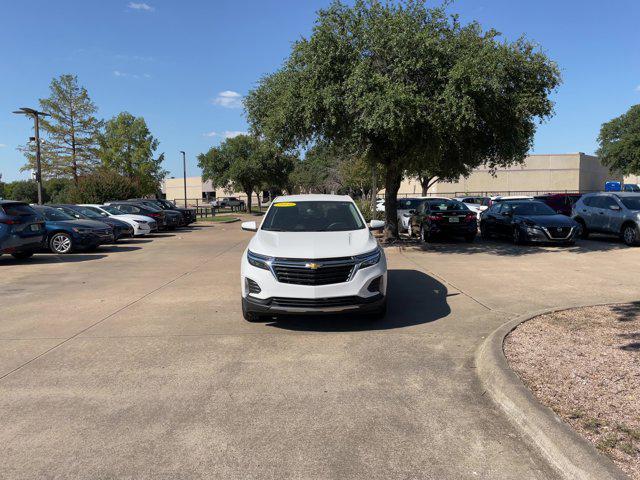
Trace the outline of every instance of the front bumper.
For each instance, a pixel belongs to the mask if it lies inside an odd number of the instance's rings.
[[[113,233],[108,234],[76,234],[73,238],[74,244],[78,247],[82,248],[86,248],[95,247],[104,244],[109,244],[114,243],[115,239]]]
[[[297,314],[308,314],[350,312],[375,310],[384,303],[387,286],[387,268],[385,256],[382,254],[378,263],[372,266],[358,269],[348,281],[323,285],[307,285],[279,282],[270,270],[265,270],[249,264],[245,250],[241,265],[241,286],[243,302],[248,311],[252,312],[280,314],[288,313]],[[260,288],[259,292],[249,293],[248,279],[254,281]]]
[[[577,231],[577,228],[571,228],[570,232],[566,235],[557,233],[545,228],[521,228],[520,229],[523,239],[529,242],[542,243],[556,243],[560,244],[574,242]]]

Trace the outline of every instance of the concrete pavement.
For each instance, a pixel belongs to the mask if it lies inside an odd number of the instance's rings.
[[[24,264],[0,257],[0,445],[0,478],[254,478],[551,479],[557,476],[487,399],[474,373],[473,351],[493,329],[519,313],[568,303],[636,300],[638,291],[632,270],[640,252],[615,242],[587,241],[572,249],[517,247],[497,242],[444,244],[388,251],[390,300],[388,318],[377,323],[350,317],[277,320],[262,324],[245,323],[240,314],[239,258],[250,235],[236,225],[205,224],[186,231],[102,249],[95,253],[58,257],[44,254]]]

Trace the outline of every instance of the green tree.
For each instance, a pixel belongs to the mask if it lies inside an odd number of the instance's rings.
[[[40,100],[40,109],[49,114],[49,117],[41,117],[40,123],[44,137],[41,142],[42,152],[42,172],[44,178],[56,178],[61,177],[72,178],[77,185],[80,176],[92,172],[98,163],[96,152],[98,135],[102,124],[94,115],[97,111],[95,104],[90,99],[86,89],[78,84],[77,76],[67,74],[51,80],[49,97]],[[21,148],[27,156],[27,163],[21,170],[35,170],[35,146],[31,144]]]
[[[64,178],[56,178],[54,179],[50,179],[44,182],[43,186],[43,190],[45,193],[45,197],[52,203],[73,203],[77,186],[72,179]]]
[[[614,171],[618,171],[625,175],[632,174],[640,174],[640,104],[631,107],[626,113],[603,124],[598,137],[598,141],[600,146],[597,153],[603,164],[607,166]]]
[[[112,170],[120,175],[128,177],[136,187],[141,195],[150,195],[155,194],[159,191],[161,182],[167,173],[161,166],[164,159],[164,152],[157,157],[153,156],[160,143],[150,132],[143,117],[137,117],[127,112],[123,112],[106,122],[104,133],[100,136],[98,154],[104,168]]]
[[[484,163],[492,168],[522,161],[531,145],[537,121],[552,114],[550,94],[560,82],[558,68],[535,45],[523,39],[509,44],[494,30],[485,31],[475,22],[463,25],[443,8],[428,9],[423,0],[405,0],[398,4],[356,0],[352,7],[337,1],[319,12],[312,34],[294,43],[291,54],[280,70],[263,78],[245,100],[249,120],[255,132],[266,136],[286,149],[323,140],[342,146],[370,163],[379,163],[385,174],[386,239],[397,237],[397,192],[406,169],[423,161],[439,163],[438,172],[468,171]]]
[[[339,159],[332,150],[330,145],[324,142],[315,145],[307,150],[304,159],[296,164],[290,178],[293,186],[304,193],[324,193],[337,192],[344,186],[340,175],[339,166],[340,162]]]
[[[295,160],[293,156],[282,153],[271,144],[253,136],[245,135],[240,135],[226,140],[216,147],[212,147],[207,153],[198,155],[198,165],[203,170],[203,180],[211,180],[214,187],[244,192],[247,196],[246,211],[251,212],[252,196],[254,192],[259,195],[260,190],[275,187],[281,188],[286,187],[290,172],[294,169]]]
[[[35,181],[31,180],[19,180],[5,184],[5,195],[7,199],[31,203],[37,203],[38,197],[37,185]],[[47,197],[45,193],[43,200],[47,202]]]
[[[142,195],[138,185],[129,177],[119,174],[112,170],[102,169],[92,174],[81,178],[77,187],[73,193],[73,203],[103,203],[112,200],[121,200],[138,197]]]

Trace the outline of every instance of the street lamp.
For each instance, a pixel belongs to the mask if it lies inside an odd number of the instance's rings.
[[[187,196],[186,175],[186,155],[184,151],[180,151],[183,157],[183,172],[184,192],[184,208],[187,208]]]
[[[34,118],[36,153],[36,178],[38,194],[38,204],[42,206],[43,200],[41,169],[41,155],[39,131],[39,117],[50,116],[49,114],[29,108],[23,107],[12,113],[30,116]]]

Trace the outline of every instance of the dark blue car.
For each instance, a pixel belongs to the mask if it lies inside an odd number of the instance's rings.
[[[58,204],[54,205],[47,205],[61,210],[77,219],[92,220],[104,223],[112,227],[114,235],[114,242],[116,242],[120,239],[133,237],[134,233],[133,227],[124,221],[109,217],[105,217],[86,207],[68,204]]]
[[[25,259],[31,257],[33,253],[40,249],[45,232],[45,224],[36,211],[26,203],[8,200],[0,200],[0,255],[7,253],[19,259]]]
[[[64,254],[79,250],[92,250],[103,244],[114,243],[113,229],[104,223],[91,220],[78,219],[60,210],[46,206],[36,206],[32,207],[45,219],[46,234],[43,243],[44,248],[49,250],[53,253]]]

